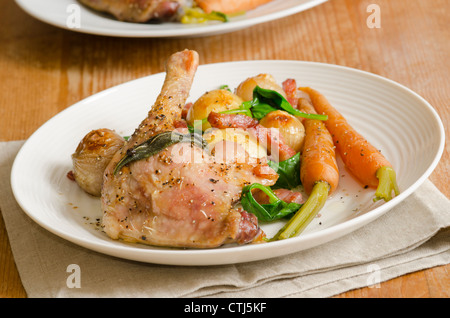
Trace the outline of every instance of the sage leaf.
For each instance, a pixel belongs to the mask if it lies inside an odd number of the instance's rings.
[[[203,149],[207,148],[207,144],[201,135],[194,133],[182,134],[175,131],[168,131],[153,136],[144,142],[132,148],[128,149],[125,155],[118,163],[115,168],[113,173],[115,174],[123,168],[126,165],[132,162],[148,158],[160,152],[170,146],[174,144],[182,142],[186,143],[190,143]]]

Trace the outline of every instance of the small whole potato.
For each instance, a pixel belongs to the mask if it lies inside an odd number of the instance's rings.
[[[107,166],[116,152],[123,146],[125,142],[124,138],[113,131],[109,129],[98,129],[89,132],[80,142],[72,155],[73,169],[72,171],[74,179],[81,188],[88,193],[94,196],[100,196],[103,179],[103,174]]]
[[[283,89],[276,81],[272,75],[268,74],[260,74],[249,78],[240,83],[236,89],[236,94],[245,101],[249,101],[253,99],[253,91],[256,86],[258,86],[264,89],[268,89],[273,90],[279,93],[286,98],[286,94]]]
[[[227,110],[236,109],[240,107],[243,102],[243,100],[235,94],[226,89],[218,89],[207,92],[200,97],[192,106],[187,113],[186,120],[189,125],[194,126],[194,122],[204,120],[202,119],[207,118],[210,112],[221,112]],[[206,121],[202,126],[203,131],[211,128],[210,124]]]
[[[223,147],[227,155],[228,159],[232,159],[239,163],[244,163],[248,160],[253,160],[255,163],[257,159],[266,158],[267,156],[267,152],[265,148],[259,144],[255,137],[243,129],[239,128],[215,129],[213,128],[206,131],[203,137],[208,144],[212,154],[214,154],[219,161],[221,159],[217,157],[217,145]],[[242,155],[240,152],[241,149],[246,154]],[[240,145],[239,149],[232,144]],[[221,144],[226,141],[228,143]]]
[[[278,110],[269,113],[259,121],[261,125],[267,128],[277,128],[280,134],[283,138],[286,144],[291,147],[294,151],[298,152],[301,151],[303,145],[305,134],[305,129],[302,123],[294,116],[284,111]]]

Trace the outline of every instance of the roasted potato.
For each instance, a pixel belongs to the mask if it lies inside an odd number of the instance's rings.
[[[239,97],[245,101],[249,101],[253,99],[253,91],[256,86],[258,86],[264,89],[268,89],[276,91],[282,95],[282,96],[286,97],[286,94],[283,89],[276,81],[272,75],[268,74],[260,74],[253,77],[248,78],[239,84],[235,92]]]
[[[305,134],[305,129],[302,123],[294,116],[284,111],[278,110],[269,113],[264,117],[260,120],[260,124],[265,127],[270,128],[276,128],[278,129],[286,144],[291,147],[294,151],[299,152],[303,145]]]
[[[208,129],[202,137],[208,142],[211,154],[215,156],[217,160],[223,160],[227,162],[234,160],[239,163],[243,163],[250,158],[255,160],[267,157],[267,152],[265,148],[259,144],[257,140],[244,129],[236,128],[229,128],[225,129]]]
[[[243,103],[243,100],[235,94],[226,89],[218,89],[207,92],[200,97],[192,106],[189,110],[187,114],[186,120],[189,125],[194,126],[194,121],[200,121],[208,117],[209,113],[213,111],[215,112],[219,112],[227,110],[236,109]],[[206,122],[201,126],[204,131],[211,127],[209,123]]]

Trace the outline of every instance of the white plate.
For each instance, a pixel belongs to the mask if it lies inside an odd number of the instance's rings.
[[[303,11],[327,1],[328,0],[276,0],[246,13],[245,15],[233,18],[228,23],[212,22],[204,24],[190,25],[184,25],[180,23],[145,24],[122,22],[116,20],[108,15],[96,12],[81,5],[75,0],[16,0],[16,3],[25,11],[32,16],[42,21],[61,28],[84,33],[110,36],[127,37],[176,37],[212,35],[235,31],[247,27],[281,18]]]
[[[399,203],[419,187],[437,165],[444,148],[444,131],[442,123],[431,105],[415,93],[401,85],[376,75],[348,68],[326,64],[295,61],[251,61],[214,64],[200,66],[196,75],[189,100],[193,101],[206,91],[227,83],[230,87],[236,87],[243,79],[263,72],[272,74],[280,82],[287,78],[295,78],[299,85],[312,87],[320,91],[347,117],[348,121],[386,155],[396,169],[401,194],[388,202],[372,202],[374,191],[370,189],[362,189],[345,170],[340,163],[342,176],[339,187],[320,213],[300,237],[260,245],[226,246],[217,249],[187,250],[154,247],[138,244],[130,244],[110,239],[94,224],[101,217],[100,200],[87,195],[73,182],[65,176],[71,168],[71,156],[82,137],[91,130],[104,127],[113,129],[124,135],[130,135],[145,116],[160,90],[165,74],[161,73],[132,81],[106,90],[81,101],[61,112],[38,129],[25,143],[15,159],[11,179],[13,192],[19,204],[32,219],[49,231],[67,240],[93,250],[122,258],[145,262],[176,265],[211,265],[255,261],[289,254],[325,243],[349,233],[374,220]],[[261,226],[270,238],[281,226],[280,222]]]

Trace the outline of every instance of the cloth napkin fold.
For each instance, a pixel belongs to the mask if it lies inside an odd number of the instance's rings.
[[[425,181],[421,187],[400,204],[373,222],[337,240],[306,250],[282,257],[255,262],[230,265],[203,267],[168,266],[143,263],[116,258],[83,248],[56,236],[39,226],[24,213],[16,202],[11,190],[10,177],[13,161],[24,141],[0,142],[0,205],[16,265],[28,297],[52,298],[61,297],[177,297],[237,297],[246,298],[267,297],[328,297],[357,288],[368,286],[378,288],[380,282],[411,272],[450,263],[450,201],[429,180]]]

